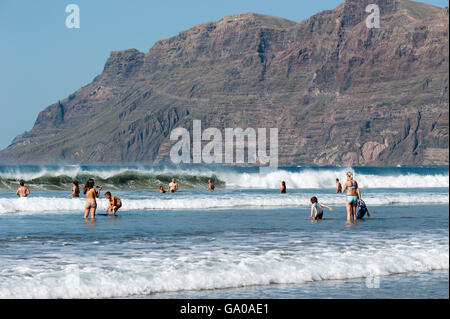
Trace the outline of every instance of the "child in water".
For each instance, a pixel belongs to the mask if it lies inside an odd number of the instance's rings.
[[[313,196],[311,199],[311,205],[312,203],[311,210],[311,214],[309,218],[309,219],[314,220],[321,220],[323,217],[323,208],[321,207],[325,207],[327,208],[331,211],[334,209],[324,204],[319,204],[316,196]]]
[[[116,196],[112,196],[110,192],[106,192],[105,195],[105,196],[109,201],[109,205],[106,211],[106,215],[109,212],[113,213],[111,214],[116,214],[119,209],[121,208],[122,204],[120,198],[119,198]]]

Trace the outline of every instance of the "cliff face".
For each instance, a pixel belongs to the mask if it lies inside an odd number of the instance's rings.
[[[335,9],[320,13],[300,23],[278,18],[250,13],[226,17],[219,21],[201,24],[170,39],[158,41],[146,55],[134,49],[111,53],[102,73],[92,82],[58,103],[51,105],[40,113],[32,130],[16,137],[9,147],[0,152],[1,162],[82,163],[156,163],[166,161],[172,144],[169,138],[171,130],[179,126],[191,129],[193,119],[202,119],[202,127],[279,128],[279,162],[284,165],[448,165],[448,97],[449,63],[448,10],[404,0],[348,0]],[[381,10],[381,29],[368,29],[365,22],[367,15],[365,8],[370,3],[377,3]]]

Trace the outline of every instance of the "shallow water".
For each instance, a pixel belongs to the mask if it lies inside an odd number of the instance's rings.
[[[262,297],[272,299],[332,299],[332,298],[343,299],[449,299],[449,293],[448,287],[449,279],[449,275],[448,271],[431,271],[433,272],[416,273],[398,274],[368,278],[362,278],[342,280],[329,280],[300,284],[285,284],[261,286],[254,286],[239,288],[196,291],[184,291],[178,292],[152,294],[141,298],[155,299],[173,299],[177,298],[188,299],[257,299]]]
[[[448,224],[448,187],[397,188],[389,190],[372,187],[361,190],[373,217],[351,224],[347,224],[343,196],[334,194],[334,189],[288,189],[288,195],[280,195],[276,189],[251,189],[228,187],[209,193],[202,189],[183,189],[177,194],[161,194],[147,190],[112,191],[124,201],[119,216],[98,216],[94,222],[82,219],[84,200],[64,197],[71,191],[32,190],[32,197],[17,200],[9,190],[0,190],[0,298],[448,298],[449,241]],[[319,201],[335,207],[332,212],[325,210],[325,219],[315,223],[308,220],[310,210],[308,199],[317,194]],[[99,212],[103,212],[107,202],[102,198],[99,202]]]

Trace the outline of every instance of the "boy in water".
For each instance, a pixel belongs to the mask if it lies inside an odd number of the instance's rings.
[[[105,214],[108,214],[109,210],[112,214],[116,214],[119,209],[121,208],[122,204],[120,198],[119,198],[116,196],[112,196],[110,192],[106,192],[105,195],[105,196],[109,201],[109,205],[107,209]]]
[[[324,204],[319,204],[316,196],[313,196],[311,199],[311,205],[312,203],[311,210],[311,214],[309,218],[309,219],[314,220],[321,220],[323,217],[323,208],[321,207],[325,207],[327,208],[331,211],[334,209]]]
[[[20,197],[26,197],[30,194],[30,190],[25,186],[23,181],[20,181],[20,185],[16,192],[16,195]]]

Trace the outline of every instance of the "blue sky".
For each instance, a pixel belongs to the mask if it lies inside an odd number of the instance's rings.
[[[105,62],[111,51],[132,48],[147,52],[156,41],[173,36],[197,24],[209,21],[215,21],[224,16],[245,12],[254,12],[287,18],[296,21],[301,21],[320,11],[335,8],[344,0],[301,1],[297,0],[208,0],[129,0],[125,1],[105,0],[42,0],[36,1],[14,0],[0,0],[0,113],[0,148],[6,147],[16,135],[31,129],[39,112],[49,105],[63,99],[82,86],[87,84],[102,71]],[[68,29],[65,25],[66,16],[65,7],[72,2],[80,7],[80,29]],[[423,2],[442,7],[448,6],[448,0],[421,0]]]

